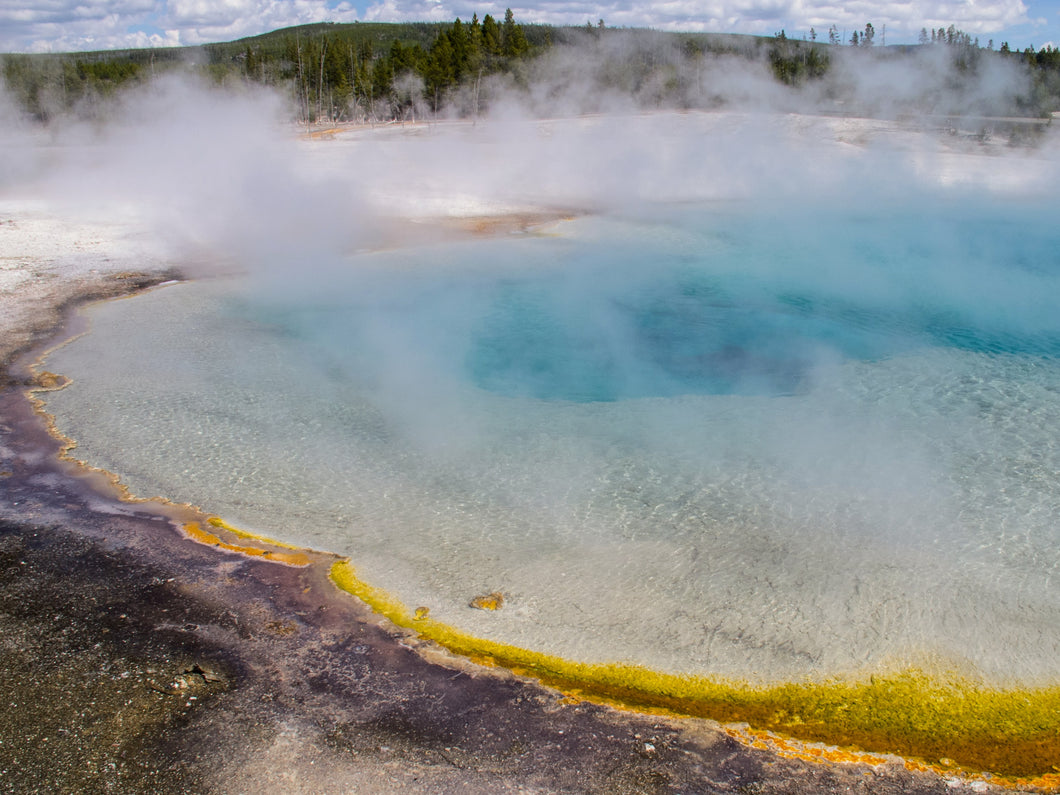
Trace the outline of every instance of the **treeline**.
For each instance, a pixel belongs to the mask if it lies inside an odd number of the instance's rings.
[[[1060,48],[1048,46],[1037,51],[1030,47],[1018,54],[1013,53],[1013,57],[1021,57],[1030,71],[1032,78],[1032,89],[1026,103],[1028,112],[1060,112]]]
[[[458,89],[479,88],[484,77],[511,70],[549,44],[547,36],[531,37],[509,9],[500,23],[487,13],[480,21],[476,13],[468,23],[458,19],[446,25],[394,26],[394,31],[378,31],[376,26],[347,25],[328,28],[304,35],[300,29],[285,34],[279,47],[274,36],[245,41],[236,53],[230,45],[218,45],[208,48],[213,76],[222,81],[238,77],[251,82],[289,88],[303,121],[310,122],[415,118],[417,114],[437,114],[451,105]],[[470,100],[471,106],[457,109],[462,113],[476,113],[482,109],[483,96],[476,89]]]
[[[809,80],[816,80],[825,76],[831,65],[831,59],[826,48],[813,42],[809,43],[789,40],[783,30],[774,36],[775,41],[769,51],[770,66],[776,79],[790,86],[798,86]]]
[[[46,121],[58,115],[73,112],[89,117],[102,110],[104,100],[114,95],[118,89],[135,84],[187,62],[189,54],[182,48],[162,48],[73,54],[4,55],[1,74],[7,91],[27,114],[40,121]]]
[[[57,54],[10,54],[1,56],[3,85],[26,114],[42,122],[66,113],[90,117],[106,112],[106,101],[122,88],[137,85],[153,77],[179,69],[195,72],[220,85],[247,82],[272,86],[290,92],[302,122],[390,119],[443,111],[455,91],[493,74],[509,72],[550,45],[550,27],[523,28],[509,9],[501,22],[487,14],[480,22],[476,14],[469,23],[367,23],[306,25],[233,42],[196,47]]]
[[[781,31],[772,37],[658,32],[607,28],[603,20],[580,28],[519,24],[509,9],[500,21],[489,15],[446,23],[321,23],[283,30],[233,42],[184,48],[45,55],[3,55],[3,79],[9,92],[29,115],[43,121],[68,112],[86,116],[107,113],[107,100],[120,89],[177,69],[192,70],[219,84],[263,84],[287,93],[296,117],[304,123],[413,119],[443,115],[472,117],[487,110],[501,93],[519,92],[538,103],[534,110],[549,112],[545,104],[577,86],[583,90],[576,106],[558,108],[564,112],[583,112],[607,107],[598,97],[624,96],[636,107],[718,107],[730,102],[725,83],[733,84],[732,71],[762,71],[779,84],[807,89],[798,95],[843,112],[872,112],[851,76],[863,61],[912,62],[943,44],[950,73],[945,91],[955,97],[976,80],[985,59],[1007,59],[1028,69],[1030,88],[1010,101],[994,102],[991,110],[1041,116],[1060,109],[1060,50],[1011,51],[1006,42],[995,52],[992,41],[985,47],[954,27],[921,33],[921,45],[875,46],[877,33],[869,23],[843,46],[835,26],[829,28],[827,44],[811,29],[809,38],[796,39]],[[927,93],[910,111],[932,113],[954,105]]]

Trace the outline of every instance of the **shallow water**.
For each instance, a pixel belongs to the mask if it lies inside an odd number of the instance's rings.
[[[74,378],[72,387],[46,396],[60,429],[78,441],[77,455],[119,474],[135,493],[196,503],[237,525],[280,539],[350,555],[362,577],[450,624],[482,636],[580,660],[638,662],[655,668],[760,681],[829,677],[913,665],[1030,684],[1060,676],[1060,444],[1060,313],[1055,312],[1060,238],[1049,207],[1015,201],[935,199],[871,207],[690,204],[569,222],[540,235],[362,255],[341,261],[301,263],[240,279],[186,284],[91,308],[92,333],[50,355],[46,367]],[[473,595],[502,590],[507,604],[495,613],[468,608]]]

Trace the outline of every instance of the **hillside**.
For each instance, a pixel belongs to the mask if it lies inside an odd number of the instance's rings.
[[[2,56],[5,86],[25,114],[42,122],[70,114],[85,118],[105,117],[117,92],[181,70],[221,86],[264,85],[280,91],[289,99],[292,116],[305,123],[479,116],[500,101],[514,101],[536,114],[597,112],[614,107],[707,108],[762,105],[779,110],[797,109],[895,118],[912,115],[1045,117],[1060,109],[1060,50],[1013,52],[984,48],[956,29],[934,31],[920,46],[873,46],[872,25],[846,45],[830,30],[829,42],[788,39],[783,31],[772,37],[720,34],[666,33],[643,29],[612,29],[605,26],[563,27],[518,24],[509,10],[503,21],[487,16],[448,23],[315,23],[223,43],[177,48]]]

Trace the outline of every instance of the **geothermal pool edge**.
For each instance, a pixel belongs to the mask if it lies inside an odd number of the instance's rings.
[[[763,692],[761,688],[737,688],[679,677],[668,677],[638,668],[580,665],[495,644],[485,643],[442,626],[428,627],[409,610],[356,579],[348,563],[325,553],[310,553],[315,560],[283,560],[292,547],[281,545],[281,549],[263,554],[255,546],[252,554],[301,567],[325,570],[339,587],[353,594],[386,619],[477,662],[500,666],[533,677],[568,694],[555,697],[574,710],[582,698],[621,707],[731,721],[751,721],[755,728],[730,727],[727,732],[748,746],[764,746],[780,756],[830,763],[855,762],[888,768],[895,759],[828,747],[820,743],[851,745],[882,753],[902,751],[906,756],[931,758],[922,746],[874,747],[880,735],[864,724],[838,735],[824,718],[799,728],[799,708],[822,693],[820,687],[807,689],[794,685]],[[959,780],[970,786],[988,781],[1008,787],[1057,788],[1057,777],[1046,768],[1039,770],[1018,769],[1015,775],[993,777],[976,772],[976,761],[983,759],[981,748],[1009,737],[983,736],[964,751],[936,753],[939,763],[903,761],[903,767],[946,776],[950,788]],[[830,706],[842,713],[845,704],[891,699],[937,697],[929,682],[908,673],[878,680],[857,693],[836,684]],[[207,546],[245,555],[249,548],[239,543],[228,544],[217,535],[199,528],[200,538],[184,524],[185,536]],[[1054,688],[1033,693],[1040,708],[1048,710],[1060,697]],[[220,532],[234,532],[222,520],[206,518],[205,524]],[[961,698],[958,683],[950,683],[949,696]],[[385,632],[398,644],[410,639],[398,630],[398,636]],[[987,705],[998,698],[997,693],[985,692]],[[224,552],[208,551],[208,556],[225,559]],[[1020,741],[1032,748],[1036,741],[1032,738]],[[1010,696],[1015,702],[1027,694],[1017,693]],[[780,737],[758,731],[779,730]],[[767,718],[768,714],[781,714],[781,720]],[[784,735],[803,741],[785,741]],[[1052,751],[1052,745],[1045,745],[1045,754]]]
[[[1060,744],[1054,724],[1060,711],[1060,686],[1002,690],[955,674],[948,681],[916,669],[882,672],[851,680],[838,679],[758,685],[708,677],[669,674],[634,665],[582,663],[475,637],[430,618],[422,609],[411,610],[389,594],[359,579],[352,561],[342,559],[331,566],[331,580],[387,619],[471,660],[529,676],[572,696],[623,708],[710,719],[725,725],[746,724],[752,732],[776,733],[793,753],[809,754],[799,741],[814,744],[813,757],[823,760],[878,762],[885,754],[899,754],[913,764],[944,773],[959,772],[970,780],[988,776],[998,783],[1056,790],[1060,782],[1053,760],[1060,758]]]
[[[301,726],[300,748],[308,755],[328,754],[351,734],[384,737],[363,720],[365,707],[353,707],[350,691],[339,688],[325,699],[304,696],[305,677],[335,676],[336,666],[350,666],[384,682],[385,702],[373,702],[367,711],[386,715],[399,702],[409,727],[426,717],[423,688],[450,704],[443,726],[466,724],[485,738],[458,737],[462,771],[480,783],[468,791],[495,792],[497,762],[492,732],[498,723],[535,749],[533,763],[507,761],[502,782],[597,784],[616,792],[641,792],[648,781],[678,785],[685,791],[712,792],[721,782],[773,792],[828,792],[867,782],[873,792],[924,792],[983,791],[984,779],[955,778],[952,770],[942,771],[946,779],[899,760],[832,755],[832,761],[855,761],[863,764],[804,764],[801,759],[829,759],[818,746],[793,747],[736,726],[727,733],[698,721],[676,721],[578,702],[525,681],[450,660],[440,668],[435,655],[407,649],[423,645],[397,630],[378,630],[379,619],[357,608],[325,579],[333,560],[296,568],[216,552],[211,545],[194,544],[149,506],[113,501],[59,463],[59,443],[47,435],[15,377],[0,398],[0,516],[6,548],[19,544],[37,575],[0,587],[6,604],[26,581],[47,595],[44,613],[10,611],[3,619],[23,629],[36,627],[46,644],[39,662],[46,669],[56,641],[48,628],[59,614],[77,615],[77,632],[107,643],[110,609],[124,602],[137,608],[124,636],[141,645],[171,622],[151,604],[140,604],[128,584],[139,570],[152,572],[151,583],[179,595],[181,611],[215,611],[224,604],[226,618],[212,615],[179,631],[172,650],[151,648],[175,673],[174,682],[201,681],[211,688],[210,664],[226,670],[218,687],[237,696],[203,697],[149,743],[130,726],[116,764],[101,767],[100,781],[128,770],[128,743],[135,743],[140,767],[178,783],[229,774],[240,750],[217,736],[227,722],[252,726],[263,754],[280,724]],[[56,706],[43,703],[15,713],[0,707],[4,763],[27,763],[27,780],[52,781],[83,772],[63,769],[24,746],[27,725],[51,725]],[[401,750],[407,767],[435,784],[447,781],[452,761],[438,761],[430,733],[410,738]],[[374,759],[360,759],[354,767],[374,774],[377,791],[421,791]],[[207,643],[215,660],[186,664],[190,640]],[[120,564],[120,569],[81,570],[94,549]],[[84,599],[85,588],[104,589],[109,601],[104,614]],[[142,674],[137,664],[113,649],[108,666]],[[321,726],[353,726],[340,739],[321,743]],[[351,775],[348,758],[326,758],[334,774]],[[218,638],[215,627],[232,622],[247,629]],[[373,640],[350,648],[349,637],[367,635]],[[308,776],[312,770],[296,760],[289,763]],[[78,704],[76,687],[62,698]],[[53,750],[65,748],[62,736],[53,738]],[[379,665],[364,669],[366,653]],[[17,735],[7,739],[8,730],[15,718]],[[165,700],[165,694],[150,689],[147,696]],[[466,705],[477,704],[470,725]],[[102,760],[117,752],[101,747]],[[172,773],[162,775],[164,757]]]

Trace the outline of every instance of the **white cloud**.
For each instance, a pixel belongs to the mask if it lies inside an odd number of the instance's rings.
[[[840,30],[854,31],[871,22],[879,35],[884,25],[894,34],[914,35],[922,27],[947,27],[951,24],[971,34],[990,33],[1028,22],[1026,5],[1020,0],[937,0],[933,2],[910,2],[903,0],[882,3],[859,0],[847,3],[806,0],[677,0],[648,4],[631,4],[618,0],[602,3],[591,1],[541,0],[530,7],[512,7],[518,19],[527,21],[579,24],[603,18],[609,25],[679,30],[706,30],[769,35],[785,28],[789,34],[799,35],[814,27],[820,35],[833,23]]]
[[[227,26],[238,20],[245,19],[256,11],[260,4],[251,0],[221,0],[217,2],[213,0],[171,0],[167,3],[168,17],[172,22],[187,27],[214,25]]]
[[[384,0],[371,4],[367,9],[364,16],[364,21],[383,22],[404,20],[427,21],[451,21],[461,15],[453,10],[442,0],[400,0]],[[483,14],[491,12],[487,9]]]
[[[117,0],[113,2],[106,0],[50,0],[28,3],[17,0],[0,0],[0,24],[37,24],[65,22],[81,19],[102,19],[112,15],[127,17],[149,12],[158,6],[157,0]]]
[[[234,39],[292,25],[329,20],[339,22],[355,21],[450,20],[458,16],[469,18],[473,12],[503,16],[507,1],[478,3],[471,0],[370,0],[361,14],[350,0],[174,0],[0,0],[0,51],[70,50],[191,44]],[[1024,0],[893,0],[889,2],[821,0],[661,0],[657,2],[633,2],[629,0],[523,0],[524,5],[512,4],[516,17],[523,22],[582,25],[603,18],[609,26],[648,27],[665,30],[714,31],[770,35],[784,28],[790,36],[802,36],[813,26],[822,39],[831,24],[848,35],[871,21],[879,36],[886,25],[889,41],[915,41],[919,28],[957,27],[973,35],[1000,34],[1016,26],[1044,26],[1029,16]],[[1056,32],[1042,31],[1055,40]]]
[[[366,22],[394,22],[402,20],[413,20],[431,22],[441,22],[453,20],[461,16],[442,0],[384,0],[369,5],[364,17]],[[486,14],[492,13],[488,10],[481,13]]]
[[[15,0],[0,0],[0,51],[51,51],[189,45],[232,39],[293,25],[329,20],[338,22],[353,21],[359,17],[351,3],[322,0],[41,0],[29,4]]]
[[[331,7],[323,0],[201,0],[169,0],[165,17],[167,25],[180,30],[183,44],[195,44],[237,38],[295,25],[324,21],[347,22],[357,19],[356,11],[347,2]]]

